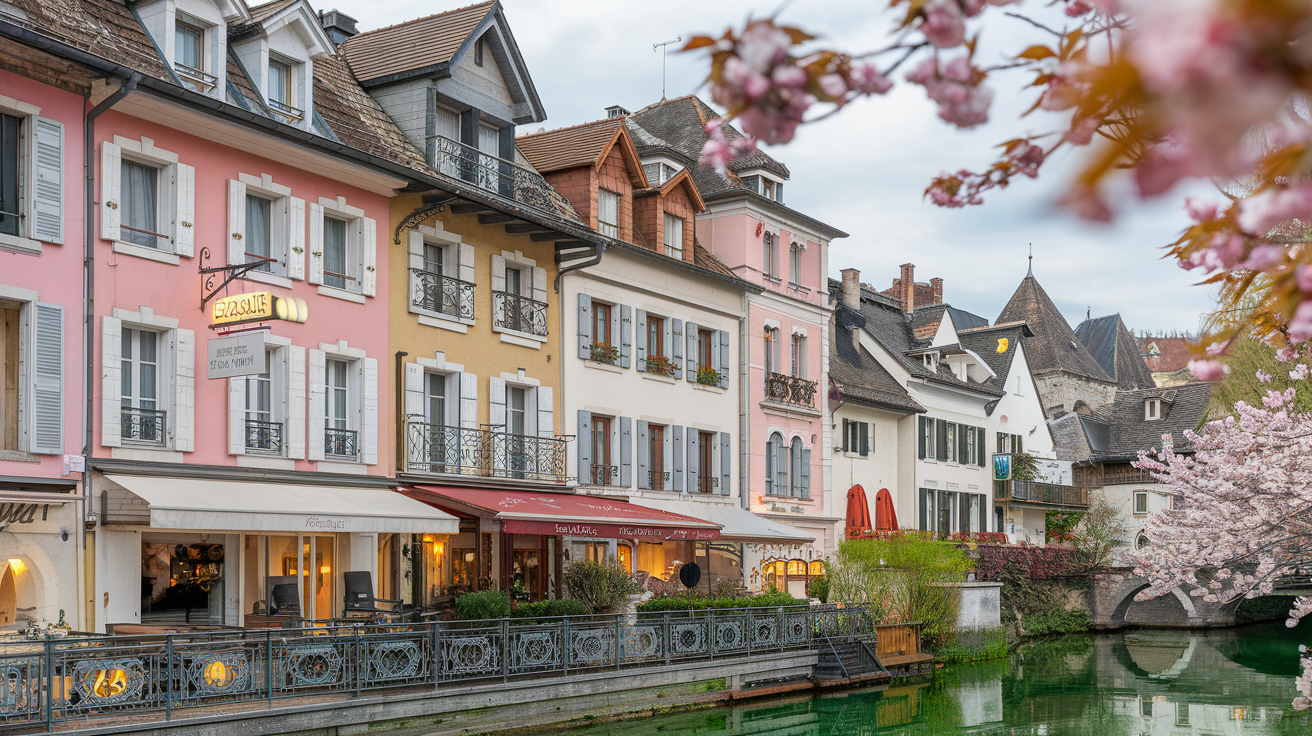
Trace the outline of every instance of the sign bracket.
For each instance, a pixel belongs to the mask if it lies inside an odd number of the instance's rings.
[[[204,311],[208,302],[233,281],[246,275],[253,270],[267,263],[274,262],[278,259],[263,256],[247,255],[247,258],[256,259],[242,264],[206,267],[203,264],[211,259],[212,255],[209,246],[201,247],[199,260],[198,271],[203,277],[201,290],[202,300],[200,308]],[[227,274],[222,282],[215,287],[214,283],[219,273]]]

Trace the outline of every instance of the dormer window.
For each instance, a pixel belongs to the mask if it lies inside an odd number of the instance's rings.
[[[618,230],[619,214],[618,204],[620,195],[615,192],[604,189],[598,189],[598,231],[603,235],[614,238],[619,236]]]
[[[271,107],[277,112],[290,119],[294,122],[302,119],[304,111],[296,106],[297,98],[294,70],[294,65],[278,59],[270,58],[268,72],[268,96]]]
[[[214,88],[217,83],[216,77],[206,71],[206,30],[200,24],[189,22],[179,18],[175,23],[174,69],[181,81],[204,94]]]
[[[1145,407],[1144,418],[1145,421],[1155,421],[1161,419],[1161,403],[1159,398],[1150,398],[1145,400],[1144,407]]]
[[[922,356],[922,362],[925,367],[933,371],[937,371],[938,365],[938,355],[935,353],[927,353]]]

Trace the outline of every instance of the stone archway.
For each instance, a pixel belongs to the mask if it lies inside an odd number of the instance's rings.
[[[1134,602],[1134,597],[1140,592],[1150,587],[1146,582],[1131,589],[1129,593],[1121,596],[1119,602],[1113,609],[1109,617],[1108,624],[1110,628],[1119,628],[1124,626],[1126,622],[1125,617],[1129,608]]]
[[[0,577],[0,625],[7,625],[15,623],[17,611],[17,589],[15,577],[8,563],[4,563],[3,573]]]

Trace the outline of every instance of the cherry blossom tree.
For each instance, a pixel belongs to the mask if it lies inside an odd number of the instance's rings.
[[[1023,76],[1016,84],[1034,99],[1031,108],[1064,115],[1055,130],[1003,142],[997,160],[984,171],[962,170],[933,177],[924,194],[935,205],[951,208],[982,204],[986,193],[1019,179],[1036,178],[1055,150],[1067,145],[1084,151],[1082,170],[1067,185],[1061,204],[1085,218],[1108,221],[1118,212],[1107,193],[1120,179],[1128,179],[1140,199],[1162,196],[1183,179],[1209,179],[1221,185],[1215,201],[1189,200],[1184,205],[1193,222],[1169,248],[1178,263],[1218,289],[1223,311],[1257,296],[1244,321],[1213,332],[1200,345],[1213,345],[1213,357],[1201,356],[1193,367],[1200,378],[1218,379],[1226,369],[1214,356],[1238,333],[1254,334],[1279,346],[1312,341],[1312,248],[1302,247],[1312,216],[1312,134],[1305,96],[1312,88],[1312,3],[1295,0],[1050,0],[1063,8],[1068,24],[1056,29],[1027,15],[1020,0],[890,0],[894,13],[889,43],[871,52],[852,53],[818,47],[812,34],[765,17],[715,36],[694,36],[685,48],[709,52],[711,98],[742,131],[741,137],[717,120],[710,123],[702,162],[720,169],[761,144],[790,142],[801,124],[833,115],[856,97],[886,94],[903,67],[902,81],[923,87],[944,122],[962,129],[986,123],[994,96],[992,79],[1005,71]],[[1036,37],[1001,63],[983,64],[977,57],[978,42],[988,23],[1005,20],[1027,24]]]

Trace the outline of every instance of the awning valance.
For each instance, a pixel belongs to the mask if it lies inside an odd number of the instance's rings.
[[[63,504],[78,501],[83,497],[79,494],[20,490],[0,489],[0,503],[35,504]]]
[[[149,506],[150,527],[158,529],[188,529],[226,531],[297,533],[365,532],[458,534],[458,519],[440,510],[389,489],[379,489],[116,475],[108,475],[107,479],[140,498]]]
[[[536,534],[660,541],[714,540],[720,537],[720,524],[621,501],[585,495],[528,491],[465,488],[422,485],[410,487],[405,493],[428,504],[459,513],[469,513],[500,522],[502,531],[520,534]]]
[[[689,501],[679,495],[672,494],[670,499],[642,498],[642,505],[673,513],[690,505],[700,507],[696,513],[710,522],[721,526],[719,540],[730,542],[791,545],[812,543],[815,539],[814,533],[792,527],[786,524],[762,517],[735,504]]]

